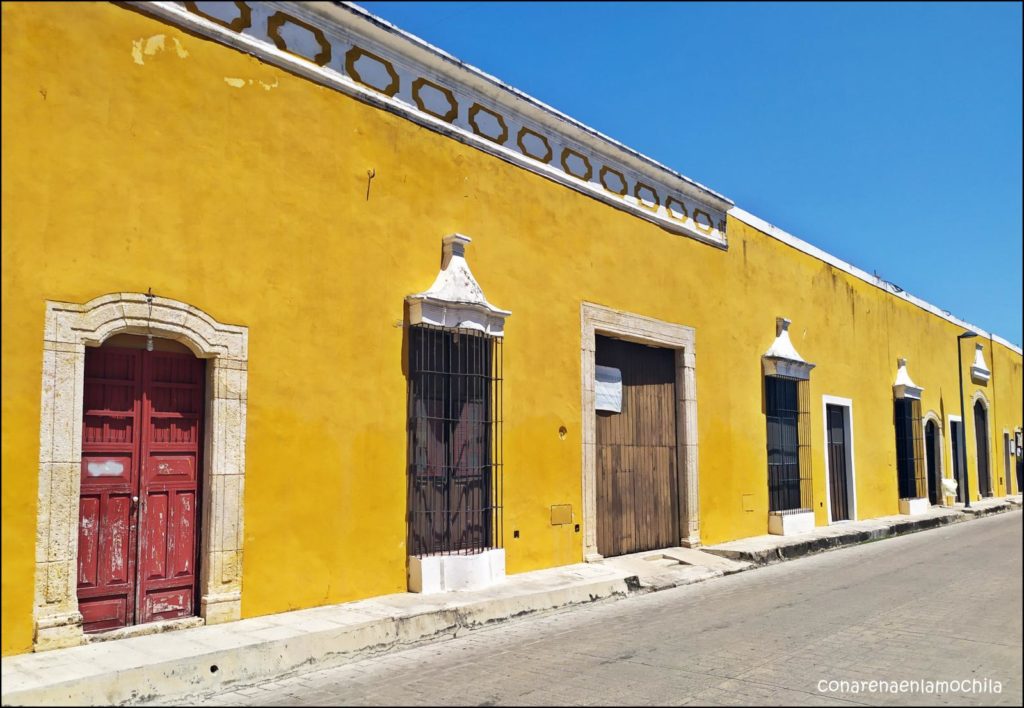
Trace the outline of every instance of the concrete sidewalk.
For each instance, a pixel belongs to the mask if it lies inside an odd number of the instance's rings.
[[[396,648],[459,635],[476,628],[530,614],[555,611],[575,605],[615,599],[701,581],[807,553],[937,526],[1021,507],[1019,497],[1015,503],[992,499],[974,505],[970,515],[958,509],[936,509],[918,518],[899,517],[820,528],[796,538],[760,537],[699,550],[674,548],[510,576],[503,584],[484,590],[430,595],[400,594],[177,631],[88,644],[76,647],[2,659],[2,705],[92,705],[181,701],[329,667]]]
[[[702,548],[706,552],[734,560],[763,565],[822,551],[929,529],[948,524],[960,522],[987,515],[1021,508],[1021,495],[1011,497],[986,499],[972,503],[971,508],[965,509],[961,503],[951,507],[933,507],[928,512],[914,516],[896,515],[861,521],[841,522],[793,536],[763,535]]]

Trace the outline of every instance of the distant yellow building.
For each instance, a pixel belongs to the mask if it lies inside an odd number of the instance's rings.
[[[81,643],[85,632],[142,631],[156,623],[191,626],[406,591],[431,591],[496,582],[503,575],[665,546],[710,544],[952,504],[941,480],[955,478],[972,499],[1020,492],[1022,351],[766,223],[711,190],[637,153],[354,7],[324,3],[131,3],[2,4],[3,654]]]

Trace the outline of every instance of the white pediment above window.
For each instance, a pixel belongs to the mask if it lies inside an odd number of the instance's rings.
[[[907,363],[905,358],[899,358],[897,373],[893,388],[895,398],[900,399],[904,398],[920,400],[923,388],[916,385],[910,377],[907,368]]]
[[[450,328],[462,328],[476,330],[492,336],[503,336],[504,322],[511,312],[496,307],[488,302],[465,260],[465,248],[472,240],[463,234],[452,234],[443,239],[441,269],[431,287],[426,291],[407,296],[406,300],[409,305],[410,324],[426,324]]]
[[[974,360],[971,367],[971,378],[975,383],[986,384],[989,380],[991,376],[991,371],[987,366],[984,357],[982,344],[976,344],[976,351]]]
[[[776,339],[762,357],[765,376],[779,376],[803,380],[807,380],[815,365],[804,360],[792,344],[788,330],[791,320],[780,316],[776,320]]]

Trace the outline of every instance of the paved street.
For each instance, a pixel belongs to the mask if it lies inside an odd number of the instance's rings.
[[[824,554],[662,592],[512,622],[443,641],[214,697],[212,705],[470,705],[803,704],[1022,705],[1022,513],[1015,512]],[[848,683],[846,691],[822,692],[828,681],[960,681],[967,678],[967,692],[894,694],[877,685],[873,694]],[[1002,693],[970,691],[991,686],[1001,681]]]

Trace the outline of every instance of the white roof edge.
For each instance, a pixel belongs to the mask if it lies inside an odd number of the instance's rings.
[[[959,318],[936,306],[903,290],[894,290],[890,283],[851,264],[793,235],[738,207],[733,207],[726,214],[763,232],[767,235],[879,288],[890,294],[905,300],[939,317],[1000,344],[1019,354],[1024,354],[1020,346],[1016,345],[1001,337]]]
[[[690,187],[690,191],[697,191],[690,196],[699,196],[717,203],[716,207],[726,210],[735,204],[731,199],[706,186],[598,131],[474,66],[464,62],[447,52],[377,16],[357,4],[344,0],[332,0],[332,3],[308,2],[309,7],[327,16],[342,10],[358,16],[373,25],[380,31],[397,37],[413,45],[418,49],[444,61],[456,69],[464,71],[473,78],[480,80],[522,101],[539,113],[556,119],[617,151],[649,168],[658,170]]]

